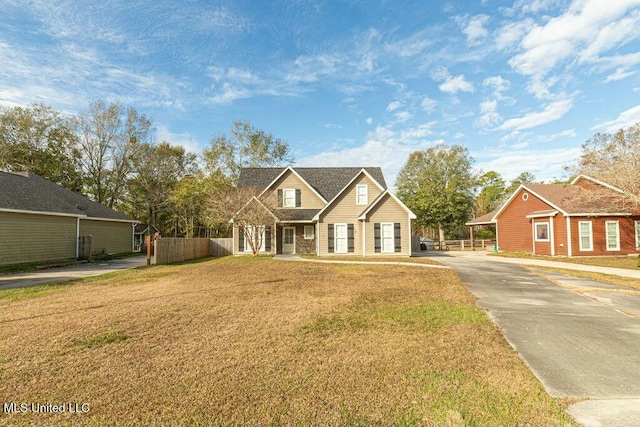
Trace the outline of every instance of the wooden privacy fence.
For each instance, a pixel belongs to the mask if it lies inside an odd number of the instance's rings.
[[[233,254],[233,238],[211,238],[209,244],[209,256],[220,256],[229,255]]]
[[[171,238],[163,237],[155,240],[154,245],[155,245],[152,264],[168,264],[186,261],[209,256],[215,256],[228,255],[232,254],[232,238],[219,239],[199,238]]]

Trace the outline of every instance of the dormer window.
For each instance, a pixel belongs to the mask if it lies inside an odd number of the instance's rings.
[[[295,193],[295,189],[283,189],[283,207],[290,208],[296,207]]]
[[[356,190],[356,204],[359,205],[367,205],[368,203],[368,186],[366,185],[357,185]]]

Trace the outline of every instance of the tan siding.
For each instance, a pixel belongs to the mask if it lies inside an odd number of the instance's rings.
[[[73,217],[54,216],[0,212],[0,265],[61,259],[75,258],[76,244],[76,227],[77,219]]]
[[[328,228],[327,224],[341,223],[354,224],[354,252],[350,254],[358,255],[362,255],[362,234],[361,222],[356,219],[367,207],[367,205],[356,205],[356,186],[364,184],[368,185],[368,202],[370,203],[381,194],[382,190],[370,179],[362,173],[348,188],[344,190],[326,211],[322,215],[320,219],[320,255],[328,255]]]
[[[369,212],[366,224],[366,256],[387,256],[394,255],[411,256],[411,231],[409,227],[409,221],[407,211],[388,195],[385,195],[383,199]],[[400,253],[375,253],[374,223],[379,223],[381,222],[401,223],[401,231],[402,249]]]
[[[91,253],[95,254],[103,252],[114,254],[115,253],[132,252],[132,223],[124,222],[102,221],[98,220],[80,219],[80,236],[92,236],[91,243]]]
[[[291,171],[287,171],[283,176],[272,185],[270,189],[265,192],[264,197],[267,199],[271,197],[277,197],[277,189],[301,189],[301,204],[300,209],[321,209],[325,204],[319,196],[314,193],[308,185]]]

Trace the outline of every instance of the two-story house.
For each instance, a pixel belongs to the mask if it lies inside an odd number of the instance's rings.
[[[381,169],[377,167],[345,167],[323,168],[288,167],[284,168],[243,168],[237,186],[241,188],[249,187],[259,190],[258,200],[277,199],[277,206],[272,209],[273,222],[263,226],[262,253],[373,256],[385,256],[390,255],[411,256],[411,221],[415,216],[387,187]],[[234,253],[239,254],[251,251],[238,227],[234,226]]]

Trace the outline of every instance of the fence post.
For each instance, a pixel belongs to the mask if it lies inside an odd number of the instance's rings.
[[[461,240],[460,243],[461,250],[464,251],[464,240]]]

